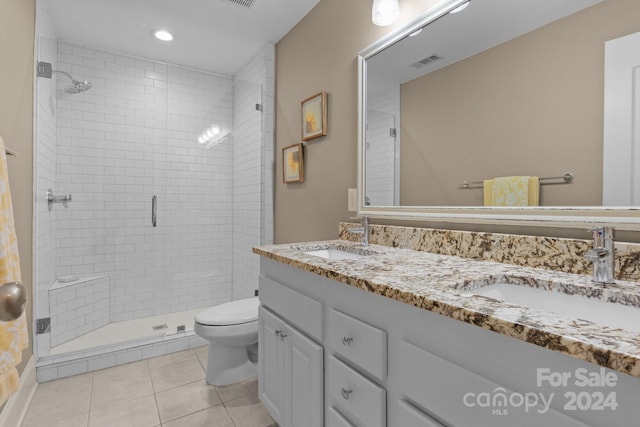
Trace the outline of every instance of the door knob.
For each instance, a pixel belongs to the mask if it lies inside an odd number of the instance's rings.
[[[24,310],[26,302],[26,291],[23,285],[18,282],[11,282],[0,285],[0,321],[13,321],[20,317]]]

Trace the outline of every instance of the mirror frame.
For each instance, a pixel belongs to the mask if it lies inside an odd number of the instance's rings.
[[[407,23],[393,31],[359,52],[357,59],[358,67],[358,129],[357,133],[358,153],[358,216],[366,216],[383,219],[455,223],[492,224],[520,226],[538,226],[572,228],[582,228],[596,224],[608,225],[622,230],[640,231],[640,207],[571,207],[567,206],[549,207],[460,207],[440,206],[436,207],[420,206],[364,206],[365,186],[365,137],[367,67],[366,60],[423,27],[447,14],[468,0],[443,0],[418,15]]]

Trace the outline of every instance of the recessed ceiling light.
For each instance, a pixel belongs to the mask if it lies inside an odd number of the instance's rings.
[[[169,32],[165,30],[157,30],[153,32],[153,35],[158,39],[162,41],[169,41],[173,40],[174,36]]]

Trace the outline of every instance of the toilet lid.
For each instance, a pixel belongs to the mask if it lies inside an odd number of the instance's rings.
[[[244,299],[233,301],[215,306],[197,313],[194,320],[199,324],[215,326],[232,325],[247,323],[258,320],[258,315],[259,297],[253,298]]]

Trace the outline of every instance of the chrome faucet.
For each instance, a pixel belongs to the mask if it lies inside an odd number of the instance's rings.
[[[361,235],[361,245],[366,246],[369,244],[368,238],[369,234],[368,216],[363,216],[359,219],[361,219],[361,227],[354,227],[348,228],[347,232],[354,234]]]
[[[615,259],[613,233],[613,227],[595,226],[586,230],[593,233],[593,247],[584,255],[587,260],[593,263],[593,282],[600,284],[613,283],[614,279],[613,275]]]
[[[62,203],[65,208],[68,208],[68,202],[72,201],[72,194],[64,195],[54,195],[53,191],[50,187],[47,192],[46,198],[48,205],[48,209],[50,212],[53,208],[53,203]]]

